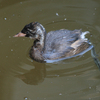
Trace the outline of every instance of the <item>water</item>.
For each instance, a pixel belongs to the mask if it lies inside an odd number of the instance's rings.
[[[91,56],[91,51],[88,51],[87,53],[80,57],[69,59],[62,61],[54,63],[48,64],[39,63],[31,60],[29,57],[28,53],[33,43],[32,39],[26,38],[13,38],[13,34],[14,35],[20,31],[23,27],[25,25],[29,23],[34,21],[38,21],[40,23],[45,27],[47,32],[52,31],[50,30],[67,29],[71,30],[78,29],[82,29],[83,33],[84,31],[88,31],[91,33],[86,35],[87,38],[92,42],[94,46],[99,59],[100,59],[100,20],[100,1],[98,0],[86,0],[88,1],[82,0],[73,1],[69,0],[61,0],[63,1],[58,0],[52,1],[54,0],[40,0],[36,1],[30,0],[19,0],[15,1],[11,0],[7,1],[8,0],[4,0],[0,1],[0,48],[0,80],[1,78],[0,85],[0,100],[100,100],[100,72],[98,68],[95,64]]]

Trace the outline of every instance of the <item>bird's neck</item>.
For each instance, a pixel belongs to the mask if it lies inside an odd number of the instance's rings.
[[[42,55],[44,51],[45,47],[45,33],[41,35],[39,35],[39,38],[35,40],[32,47],[30,51],[30,57],[35,60],[41,62],[45,61],[44,60]]]
[[[40,49],[38,50],[44,51],[45,47],[45,44],[46,32],[44,33],[39,35],[38,37],[39,38],[35,40],[33,45],[35,49]]]

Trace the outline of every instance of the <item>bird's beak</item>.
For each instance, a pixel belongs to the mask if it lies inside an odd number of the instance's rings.
[[[19,33],[13,36],[14,37],[25,37],[27,35],[21,32],[19,32]]]

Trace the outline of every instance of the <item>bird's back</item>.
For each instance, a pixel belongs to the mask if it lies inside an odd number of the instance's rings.
[[[75,52],[74,52],[76,48],[75,48],[72,46],[76,43],[74,42],[80,41],[78,42],[79,44],[77,45],[81,45],[84,41],[84,39],[81,39],[81,34],[82,34],[81,30],[76,30],[72,31],[64,29],[60,29],[62,30],[52,31],[48,33],[47,33],[45,42],[45,46],[44,57],[46,59],[56,59],[64,57],[71,56],[75,54]],[[87,42],[86,44],[88,44]]]

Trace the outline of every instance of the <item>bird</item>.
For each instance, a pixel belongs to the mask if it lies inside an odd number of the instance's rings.
[[[28,24],[24,26],[24,27],[20,32],[13,36],[16,37],[28,37],[34,40],[33,44],[29,52],[30,58],[38,62],[45,63],[49,63],[58,61],[62,60],[67,59],[81,55],[82,55],[93,48],[93,46],[91,42],[86,38],[85,37],[86,34],[90,32],[88,31],[82,32],[82,30],[80,29],[70,30],[66,29],[62,29],[48,32],[47,34],[46,31],[43,25],[38,22],[32,22]]]

